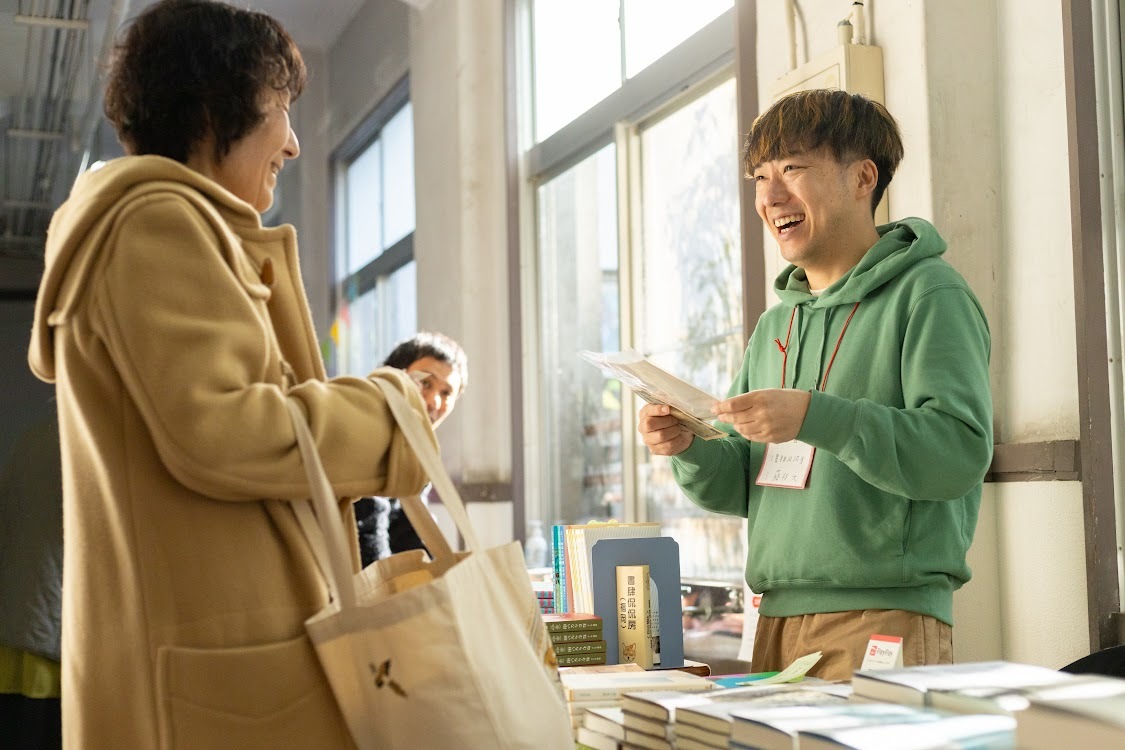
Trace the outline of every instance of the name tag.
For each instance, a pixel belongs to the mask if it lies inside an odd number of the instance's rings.
[[[815,448],[801,441],[793,440],[780,444],[767,444],[760,471],[756,481],[756,485],[798,489],[805,489],[812,464]]]

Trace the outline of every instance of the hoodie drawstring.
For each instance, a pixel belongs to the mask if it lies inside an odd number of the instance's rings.
[[[792,337],[794,322],[798,312],[799,306],[794,306],[788,326],[786,339],[784,343],[777,337],[774,341],[782,355],[781,374],[781,388],[786,388],[788,358]],[[856,302],[845,321],[819,386],[819,390],[823,392],[826,388],[829,375],[847,329],[861,302]],[[800,334],[800,322],[798,322],[798,354],[800,348],[799,344]],[[817,366],[818,372],[820,363],[818,361]],[[824,322],[826,329],[828,321]],[[819,347],[822,354],[823,347]],[[794,370],[797,364],[795,359]]]
[[[798,315],[799,306],[794,306],[790,319],[786,339],[784,345],[779,339],[775,339],[774,341],[782,355],[781,376],[781,387],[785,388],[787,378],[788,362],[794,322]],[[797,320],[798,337],[795,343],[798,351],[794,353],[799,355],[800,347],[800,336],[801,320]],[[797,366],[797,361],[795,356],[794,372],[796,372]]]
[[[829,361],[820,384],[819,390],[824,392],[827,385],[829,375],[847,329],[861,302],[857,301],[853,307],[843,326],[835,347]]]

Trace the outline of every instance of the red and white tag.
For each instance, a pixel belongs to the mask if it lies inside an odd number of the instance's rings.
[[[866,650],[864,659],[860,667],[860,671],[903,668],[902,649],[902,637],[873,634],[870,639]]]
[[[769,443],[766,447],[756,484],[762,486],[802,489],[806,487],[812,464],[815,451],[814,447],[796,439],[779,444]]]

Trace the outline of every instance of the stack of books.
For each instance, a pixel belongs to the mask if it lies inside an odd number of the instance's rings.
[[[851,692],[850,685],[811,679],[797,683],[757,686],[716,691],[711,695],[712,701],[683,706],[674,714],[673,727],[677,747],[686,750],[698,750],[702,748],[728,748],[736,715],[739,711],[760,710],[771,707],[833,705],[845,704]]]
[[[840,704],[799,705],[739,710],[733,713],[734,720],[728,747],[737,750],[751,748],[761,750],[828,750],[890,748],[898,750],[945,750],[949,748],[971,747],[980,750],[1010,750],[1013,746],[1014,720],[1010,717],[991,714],[956,715],[915,706],[884,703],[861,703],[847,702]]]
[[[1012,722],[1007,739],[1018,747],[1033,750],[1062,747],[1100,748],[1125,747],[1125,680],[1107,676],[1070,674],[1032,665],[996,661],[988,662],[919,667],[856,673],[853,679],[854,694],[861,699],[885,701],[962,714],[960,723],[945,721],[961,731],[973,731],[979,722],[967,720],[988,717]]]
[[[1018,747],[1030,750],[1065,747],[1090,748],[1125,748],[1125,679],[1107,677],[1087,676],[1053,688],[1042,690],[1029,698],[1029,706],[1016,715],[1016,739]]]
[[[584,710],[581,716],[580,723],[577,727],[575,737],[578,750],[620,750],[621,746],[624,741],[625,731],[623,724],[623,713],[620,707],[595,707]]]
[[[554,596],[554,586],[552,581],[532,581],[532,588],[538,599],[541,614],[553,614],[555,611]]]
[[[624,523],[611,520],[603,522],[593,521],[587,524],[556,525],[552,527],[552,574],[554,581],[555,612],[588,612],[593,610],[593,596],[591,580],[591,561],[593,545],[601,539],[648,538],[660,536],[661,526],[658,522]]]
[[[707,692],[687,693],[681,690],[626,694],[622,700],[624,740],[632,746],[660,750],[671,747],[693,750],[728,747],[731,735],[732,714],[739,709],[753,707],[814,704],[831,702],[846,703],[851,688],[843,684],[811,679],[803,683],[756,686],[726,689],[720,688]]]
[[[612,665],[604,668],[615,670],[603,672],[585,672],[578,668],[574,670],[560,670],[560,677],[575,733],[576,740],[590,747],[599,748],[614,743],[630,743],[639,747],[653,747],[642,739],[640,745],[630,739],[628,726],[624,722],[624,715],[618,729],[607,731],[609,725],[592,717],[586,724],[586,716],[594,709],[621,708],[626,694],[675,690],[677,694],[713,690],[714,684],[705,678],[677,670],[657,671],[645,671],[634,665]],[[617,724],[617,712],[599,712],[598,717]],[[660,737],[661,744],[657,745],[657,750],[671,747],[666,737]]]
[[[585,613],[548,613],[543,616],[560,667],[595,665],[606,664],[606,642],[603,636],[602,619],[596,615]]]

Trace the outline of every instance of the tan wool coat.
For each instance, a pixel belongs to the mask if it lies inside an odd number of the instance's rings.
[[[370,378],[326,378],[302,287],[293,227],[263,228],[253,208],[197,173],[169,159],[147,156],[122,158],[81,177],[51,223],[30,351],[30,365],[39,378],[56,383],[64,474],[63,699],[64,744],[69,749],[343,748],[352,745],[302,624],[327,603],[323,582],[288,500],[308,497],[307,483],[284,400],[295,397],[304,408],[349,528],[354,528],[349,498],[362,495],[400,496],[420,491],[426,479]],[[427,431],[430,424],[417,390],[398,370],[380,369],[369,377],[388,379],[407,395]]]

